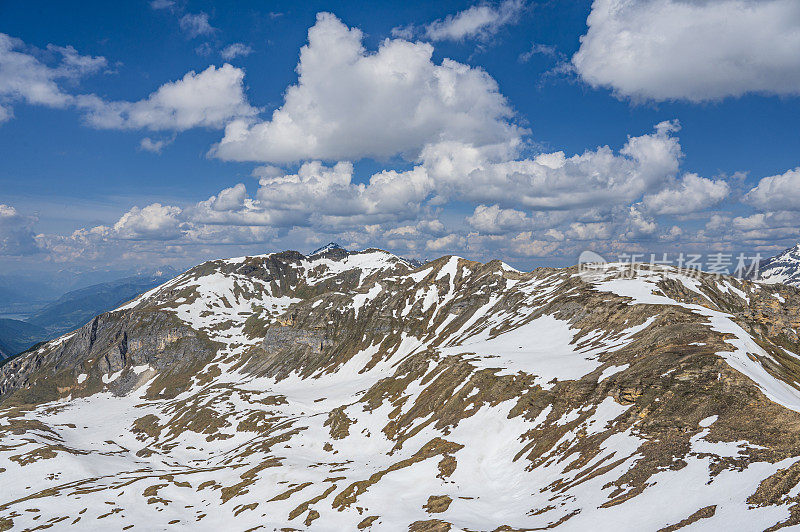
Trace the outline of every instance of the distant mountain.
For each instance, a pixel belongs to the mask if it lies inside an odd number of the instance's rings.
[[[94,285],[68,292],[53,302],[45,306],[28,319],[29,323],[44,329],[47,337],[52,337],[79,327],[95,316],[118,306],[174,277],[174,270],[168,269],[146,276],[134,276]]]
[[[120,270],[94,270],[82,271],[60,270],[55,272],[34,270],[28,271],[0,272],[0,317],[26,320],[47,304],[53,302],[67,292],[133,277],[162,277],[166,279],[174,277],[180,272],[169,266],[147,266]]]
[[[760,266],[760,274],[759,278],[762,282],[771,283],[780,283],[800,287],[800,244],[799,244],[773,257],[762,262]]]
[[[43,305],[40,301],[32,300],[27,304],[20,302],[5,304],[4,309],[10,308],[30,317],[25,320],[6,318],[0,318],[0,360],[19,353],[39,342],[50,339],[79,327],[95,316],[112,309],[161,284],[175,276],[177,272],[171,268],[165,268],[143,276],[132,276],[107,282],[100,283],[68,292],[52,302]],[[0,290],[0,298],[5,294],[14,299],[21,297],[9,289]]]
[[[21,319],[25,316],[30,314],[45,304],[51,299],[58,294],[38,283],[13,275],[0,275],[0,317],[7,318]]]
[[[0,359],[5,358],[21,352],[39,342],[47,337],[47,331],[42,327],[19,320],[11,319],[0,319]]]

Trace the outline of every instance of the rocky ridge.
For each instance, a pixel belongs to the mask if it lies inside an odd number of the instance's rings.
[[[497,260],[484,264],[447,256],[417,267],[380,249],[354,253],[334,248],[309,257],[293,252],[206,262],[75,331],[0,365],[0,528],[75,527],[96,530],[135,528],[237,529],[518,530],[553,528],[568,530],[674,530],[696,524],[714,529],[765,530],[800,524],[800,290],[646,265],[633,272],[618,264],[588,275],[575,268],[518,271]]]

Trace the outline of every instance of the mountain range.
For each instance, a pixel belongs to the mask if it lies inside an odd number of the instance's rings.
[[[0,318],[0,360],[21,352],[41,341],[47,337],[47,331],[43,328],[27,322],[19,320]]]
[[[577,267],[520,272],[497,260],[483,264],[448,255],[419,266],[381,250],[353,252],[333,248],[306,257],[295,251],[205,262],[73,331],[0,365],[0,528],[75,527],[94,530],[152,529],[299,530],[676,530],[680,529],[763,530],[800,526],[800,289],[646,264],[632,271],[615,264],[589,273]]]

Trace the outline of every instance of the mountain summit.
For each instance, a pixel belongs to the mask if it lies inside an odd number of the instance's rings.
[[[329,252],[329,251],[338,250],[347,251],[343,247],[336,243],[331,242],[319,248],[318,248],[309,254],[309,258],[315,256]]]
[[[295,251],[205,262],[80,328],[0,366],[0,468],[3,486],[0,527],[26,529],[46,524],[73,523],[88,529],[148,529],[476,530],[557,528],[567,530],[673,530],[694,524],[717,530],[760,530],[800,524],[800,369],[800,290],[647,265],[634,272],[612,265],[588,278],[577,267],[519,272],[499,261],[482,264],[449,255],[417,267],[383,250],[305,256]]]

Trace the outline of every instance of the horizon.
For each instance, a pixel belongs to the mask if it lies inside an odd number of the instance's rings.
[[[620,6],[615,0],[549,3],[528,1],[357,4],[291,3],[219,5],[201,1],[153,0],[112,5],[89,1],[73,8],[73,24],[63,24],[65,11],[42,3],[4,2],[0,7],[0,238],[0,273],[51,282],[56,275],[131,272],[141,267],[186,269],[207,260],[296,249],[303,253],[332,240],[349,249],[379,248],[412,260],[454,255],[482,262],[498,259],[520,270],[577,264],[582,252],[593,251],[611,260],[628,255],[692,254],[771,257],[800,242],[800,138],[788,117],[800,110],[800,66],[792,24],[800,24],[800,5],[785,0],[749,1],[723,0],[699,5],[667,0]],[[674,23],[689,17],[700,31],[689,32]],[[683,53],[685,41],[696,48],[690,59]],[[631,39],[629,50],[618,37],[624,33]]]

